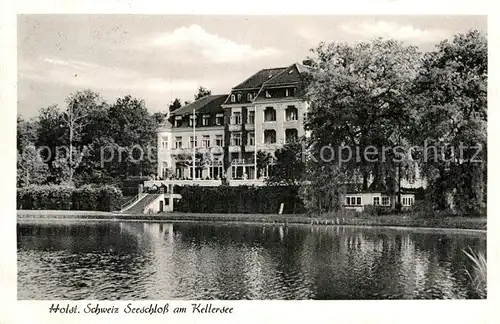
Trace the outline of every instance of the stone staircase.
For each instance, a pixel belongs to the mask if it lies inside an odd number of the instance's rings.
[[[127,209],[122,213],[129,214],[143,214],[145,210],[145,208],[161,195],[159,194],[147,194],[138,201],[138,202],[128,209]]]

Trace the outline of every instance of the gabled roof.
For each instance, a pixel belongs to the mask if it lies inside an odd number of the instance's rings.
[[[298,67],[298,64],[293,64],[278,74],[267,81],[262,85],[265,87],[269,87],[283,85],[288,84],[292,84],[300,82],[301,80],[300,74],[303,73],[304,69]]]
[[[235,87],[234,86],[233,90],[246,89],[250,89],[261,88],[262,84],[286,69],[286,67],[281,67],[277,68],[263,69],[253,75]]]
[[[197,114],[202,113],[223,112],[221,105],[225,100],[228,95],[224,94],[222,95],[209,95],[195,101],[191,103],[181,107],[173,111],[169,116],[177,116],[181,115],[182,116],[192,114],[194,109]]]

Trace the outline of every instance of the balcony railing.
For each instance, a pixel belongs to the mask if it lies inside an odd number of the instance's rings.
[[[228,129],[229,127],[229,131],[241,131],[242,127],[242,125],[240,124],[229,124]]]
[[[245,152],[254,152],[255,150],[255,145],[246,145],[245,148]]]
[[[230,153],[234,153],[241,152],[241,146],[237,145],[233,145],[229,146],[229,151]]]
[[[213,146],[209,147],[198,147],[196,148],[196,152],[201,153],[205,153],[222,154],[224,151],[223,147],[216,146]],[[193,152],[193,148],[178,148],[176,149],[171,149],[170,152],[171,155],[177,155],[181,154],[192,153]]]
[[[231,165],[253,165],[255,162],[254,158],[244,158],[242,159],[235,159],[231,160]]]

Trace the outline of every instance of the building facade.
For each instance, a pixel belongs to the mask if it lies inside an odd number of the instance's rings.
[[[173,111],[158,130],[158,180],[188,180],[195,181],[210,180],[210,185],[221,184],[223,180],[232,185],[251,184],[260,185],[268,174],[268,168],[259,163],[260,155],[273,157],[276,150],[285,144],[296,140],[304,135],[304,120],[307,110],[307,104],[304,97],[303,73],[310,67],[300,64],[294,64],[288,67],[265,69],[259,71],[231,89],[229,95],[210,95]]]
[[[158,130],[158,180],[195,180],[221,180],[224,170],[223,166],[224,144],[224,115],[221,105],[228,95],[210,95],[184,106],[172,112]]]
[[[307,104],[304,98],[304,86],[302,80],[303,72],[309,67],[299,64],[294,64],[288,67],[267,69],[261,70],[233,88],[223,104],[226,118],[228,122],[226,126],[226,149],[225,153],[226,159],[225,167],[229,179],[236,180],[258,180],[264,178],[268,175],[268,169],[259,165],[259,154],[269,154],[272,158],[276,150],[288,142],[292,142],[304,135],[304,119],[307,109]]]

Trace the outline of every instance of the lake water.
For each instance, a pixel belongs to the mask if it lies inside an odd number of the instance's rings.
[[[56,221],[30,223],[22,222],[17,225],[18,243],[18,299],[165,299],[411,299],[476,298],[465,270],[473,266],[461,250],[471,247],[474,251],[486,252],[486,235],[482,233],[431,232],[421,230],[331,226],[280,226],[249,224],[139,223],[108,222],[104,223],[80,222],[65,223]]]

